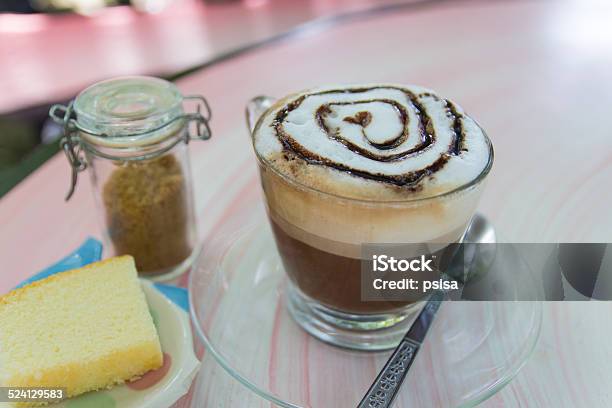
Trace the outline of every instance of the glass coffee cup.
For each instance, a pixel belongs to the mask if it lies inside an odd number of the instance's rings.
[[[297,171],[290,164],[284,168],[255,146],[268,216],[283,266],[289,278],[287,285],[289,311],[298,324],[317,338],[333,344],[351,348],[373,350],[394,347],[405,332],[418,303],[395,301],[364,301],[361,296],[361,270],[364,244],[412,244],[437,246],[460,242],[474,213],[493,161],[493,148],[487,136],[482,132],[482,166],[472,177],[425,194],[408,190],[415,185],[389,187],[401,193],[384,196],[357,196],[350,190],[329,188],[328,179],[315,185],[302,175],[303,171],[325,174],[344,170],[341,165],[323,160],[302,163],[300,159],[311,154],[300,149],[309,143],[307,139],[284,141],[282,155],[290,156],[287,162],[298,161]],[[324,139],[348,147],[349,153],[370,155],[369,151],[360,152],[368,146],[349,134],[371,126],[379,132],[386,125],[376,121],[376,114],[383,120],[394,117],[396,110],[405,120],[403,143],[409,138],[409,120],[415,121],[420,116],[405,112],[379,95],[378,86],[359,86],[337,91],[337,96],[328,88],[300,93],[275,102],[272,98],[260,97],[253,99],[247,107],[247,117],[254,141],[269,127],[278,127],[279,119],[288,116],[280,107],[285,106],[295,110],[295,105],[304,104],[307,114],[319,115],[324,108],[331,119],[316,117],[315,133],[327,131],[345,115],[341,130],[347,134],[346,138],[335,137],[343,132],[333,128]],[[311,97],[326,101],[307,106],[303,99]],[[370,99],[349,95],[360,92],[374,95]],[[351,171],[347,177],[362,177],[357,171]],[[371,152],[381,144],[370,141]],[[293,126],[291,138],[302,128]],[[406,147],[409,155],[419,147]],[[457,107],[452,104],[451,110],[461,116]],[[380,148],[384,155],[387,150],[399,150],[396,146],[390,149]],[[293,151],[297,144],[298,157],[292,157]],[[370,123],[361,123],[364,117],[370,117]],[[461,132],[476,131],[469,126]],[[394,93],[400,87],[388,86]],[[340,105],[337,113],[328,111]],[[424,111],[421,105],[415,112]],[[422,149],[432,149],[431,144]],[[276,112],[276,118],[268,117]]]

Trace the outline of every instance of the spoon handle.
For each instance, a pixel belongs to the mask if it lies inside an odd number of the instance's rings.
[[[393,401],[417,353],[420,346],[419,344],[408,339],[403,339],[393,353],[391,357],[387,362],[368,391],[359,404],[357,408],[380,408],[389,407]]]
[[[390,407],[400,388],[415,358],[444,297],[443,291],[434,291],[407,333],[392,354],[359,404],[357,408],[385,408]]]

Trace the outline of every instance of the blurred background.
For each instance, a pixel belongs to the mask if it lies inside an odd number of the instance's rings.
[[[286,36],[295,28],[315,19],[335,18],[339,15],[357,13],[373,8],[388,7],[407,2],[422,3],[441,2],[441,0],[420,1],[415,0],[202,0],[0,0],[0,198],[58,150],[59,127],[46,119],[50,104],[69,101],[83,88],[99,80],[118,75],[149,74],[172,79],[248,47]]]

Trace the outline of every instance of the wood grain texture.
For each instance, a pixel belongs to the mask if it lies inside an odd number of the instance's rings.
[[[179,81],[180,88],[186,93],[203,93],[214,107],[213,140],[190,145],[200,237],[205,240],[244,208],[261,199],[253,156],[242,112],[248,98],[259,94],[278,95],[324,83],[367,82],[415,83],[430,87],[459,103],[484,126],[495,146],[496,159],[479,209],[495,224],[499,237],[510,242],[612,242],[611,190],[612,168],[612,117],[609,112],[612,101],[612,3],[507,1],[445,3],[430,8],[376,16],[315,32],[235,58]],[[513,382],[481,406],[488,407],[607,407],[612,405],[612,370],[607,366],[612,357],[610,316],[612,305],[606,302],[545,304],[543,333],[532,357]],[[4,292],[24,278],[74,249],[87,235],[99,235],[88,179],[82,176],[75,197],[67,204],[62,201],[70,176],[65,158],[57,155],[0,201],[0,259],[3,265],[0,292]],[[205,355],[203,371],[196,383],[207,400],[191,406],[271,406],[239,384]],[[271,378],[278,383],[296,379],[275,377],[272,369]],[[423,407],[431,406],[432,400],[422,402]]]

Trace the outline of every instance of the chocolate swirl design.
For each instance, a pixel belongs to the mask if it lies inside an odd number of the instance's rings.
[[[275,110],[270,125],[273,136],[280,143],[286,160],[298,158],[311,165],[325,166],[355,176],[412,190],[420,188],[420,181],[439,172],[454,158],[459,158],[469,151],[465,133],[481,133],[481,142],[486,138],[473,120],[463,113],[461,109],[450,101],[422,88],[385,85],[368,86],[337,89],[324,89],[300,94]]]

